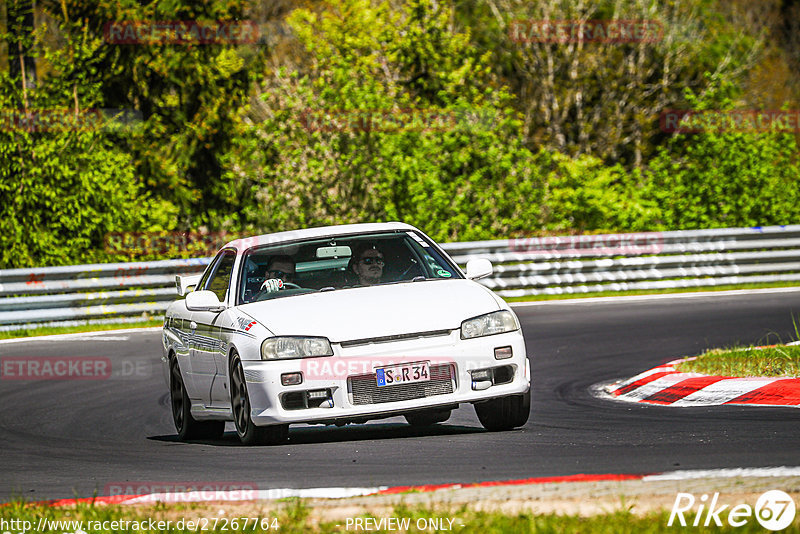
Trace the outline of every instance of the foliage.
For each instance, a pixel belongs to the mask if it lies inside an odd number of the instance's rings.
[[[665,229],[684,229],[789,224],[797,221],[800,214],[800,190],[797,185],[800,172],[797,141],[793,135],[779,132],[738,132],[724,128],[691,133],[677,134],[657,149],[656,156],[649,162],[649,181],[646,196],[658,205],[660,213],[658,227]],[[732,89],[729,85],[707,93],[702,100],[688,92],[686,98],[698,111],[708,111],[724,118],[733,107],[728,95]]]
[[[557,152],[547,152],[543,150],[539,154],[539,165],[546,169],[548,174],[543,225],[549,231],[564,233],[624,229],[628,231],[641,231],[649,229],[658,212],[655,205],[643,196],[639,171],[628,172],[620,165],[606,166],[597,158],[586,156],[571,158]]]
[[[227,214],[236,211],[238,204],[222,178],[221,155],[228,151],[233,125],[232,118],[247,99],[256,73],[261,73],[266,47],[261,34],[253,43],[252,34],[238,41],[227,34],[217,41],[197,44],[175,43],[176,33],[163,32],[151,40],[147,31],[144,38],[132,44],[116,43],[108,38],[108,23],[112,22],[121,26],[139,24],[150,30],[155,22],[197,21],[217,25],[231,25],[245,19],[247,3],[242,0],[216,0],[202,3],[182,2],[92,1],[73,0],[69,3],[75,17],[86,20],[84,28],[88,33],[103,38],[107,43],[97,51],[98,71],[102,73],[101,97],[107,107],[135,110],[141,114],[140,126],[129,135],[118,139],[118,143],[131,156],[135,169],[149,191],[175,204],[180,209],[180,219],[174,220],[170,229],[189,230],[205,224],[221,226]]]
[[[605,0],[590,2],[565,2],[561,0],[496,0],[485,6],[483,2],[469,1],[458,4],[461,20],[474,31],[478,45],[491,52],[495,71],[518,97],[514,106],[523,114],[524,126],[521,133],[528,147],[545,147],[574,156],[589,154],[611,164],[640,169],[644,167],[653,149],[662,139],[655,116],[666,109],[684,107],[683,90],[688,87],[702,92],[706,85],[704,73],[711,72],[727,80],[738,79],[753,63],[763,45],[763,34],[740,31],[743,17],[723,16],[722,6],[706,0],[683,1],[635,0],[624,2]],[[598,21],[617,21],[630,30],[644,30],[642,39],[631,37],[612,38],[610,33],[591,33],[587,41],[576,38],[550,39],[543,29],[546,23],[556,21]]]
[[[52,265],[96,261],[101,253],[104,234],[111,231],[144,227],[150,208],[158,208],[159,213],[169,213],[169,205],[143,193],[133,172],[130,156],[115,145],[108,133],[106,119],[99,111],[98,86],[93,53],[100,45],[97,40],[85,35],[60,48],[31,47],[49,65],[51,73],[34,88],[22,86],[20,73],[0,72],[0,109],[4,110],[0,132],[0,231],[4,245],[0,250],[0,266],[8,268],[40,264]],[[12,19],[3,39],[11,43],[42,39],[41,34],[24,34]],[[67,32],[73,29],[66,20],[58,25]]]
[[[800,194],[796,139],[786,133],[717,131],[676,135],[659,129],[658,114],[669,109],[738,109],[766,101],[758,93],[771,73],[785,73],[784,96],[800,85],[792,11],[774,0],[757,3],[704,0],[645,0],[580,3],[512,0],[277,0],[267,3],[233,0],[139,2],[135,0],[10,0],[0,11],[0,66],[0,106],[5,126],[0,132],[0,267],[142,259],[207,254],[203,244],[188,248],[176,243],[150,251],[129,247],[103,249],[107,235],[145,231],[166,242],[185,231],[220,237],[361,221],[404,220],[420,227],[439,240],[495,239],[544,233],[667,230],[722,226],[782,224],[797,221]],[[194,21],[253,22],[261,32],[256,43],[179,44],[167,42],[113,43],[105,33],[108,22]],[[545,43],[514,38],[514,20],[649,20],[661,25],[663,35],[650,41]],[[59,121],[79,123],[65,128],[33,128],[13,122],[31,110],[58,110]],[[123,120],[103,120],[84,128],[88,109],[122,110]],[[797,110],[800,93],[786,105]]]
[[[509,95],[501,89],[492,90],[487,59],[469,46],[468,35],[454,33],[449,25],[450,3],[415,0],[394,14],[387,3],[374,4],[368,0],[345,0],[329,11],[296,10],[289,21],[314,61],[307,72],[280,70],[262,89],[265,121],[243,131],[231,168],[238,169],[240,181],[258,177],[253,186],[258,204],[245,213],[256,228],[267,230],[290,227],[374,220],[398,219],[422,226],[438,239],[477,239],[523,231],[538,219],[541,187],[530,164],[531,155],[513,135],[519,125],[508,106]]]

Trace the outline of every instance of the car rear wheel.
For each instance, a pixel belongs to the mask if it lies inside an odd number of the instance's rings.
[[[431,425],[447,421],[451,415],[451,410],[441,410],[439,411],[428,411],[405,414],[405,419],[411,426],[418,427],[430,426]]]
[[[224,421],[196,421],[191,414],[191,404],[188,397],[176,357],[172,356],[170,360],[170,396],[173,419],[180,440],[201,439],[211,439],[221,437],[224,432]]]
[[[242,365],[238,355],[234,353],[231,362],[231,370],[230,377],[232,410],[237,433],[242,443],[246,445],[273,445],[285,442],[288,437],[288,424],[274,425],[263,427],[256,426],[253,422],[250,415],[251,407],[249,399],[245,377]]]
[[[495,431],[508,430],[522,426],[527,422],[530,414],[531,393],[529,391],[524,394],[518,395],[512,395],[495,399],[481,403],[475,404],[476,413],[481,424],[489,431]]]

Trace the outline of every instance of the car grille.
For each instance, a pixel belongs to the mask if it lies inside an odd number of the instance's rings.
[[[359,375],[348,377],[348,389],[352,395],[352,401],[354,405],[364,405],[403,401],[453,393],[454,389],[453,378],[454,372],[452,364],[444,364],[440,365],[431,365],[430,370],[430,380],[425,382],[419,382],[389,386],[378,387],[375,373]]]
[[[451,335],[451,330],[444,330],[430,331],[386,336],[345,341],[341,341],[340,344],[342,348],[346,348],[363,345],[411,340],[436,337],[445,337]]]

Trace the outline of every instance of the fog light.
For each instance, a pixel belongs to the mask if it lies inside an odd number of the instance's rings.
[[[281,375],[281,385],[286,386],[297,385],[302,384],[303,380],[302,372],[296,372],[294,373],[286,373]]]
[[[472,379],[471,388],[476,391],[481,391],[487,389],[493,385],[493,373],[491,369],[484,369],[482,370],[476,370],[471,372]]]
[[[494,353],[495,359],[500,360],[511,358],[513,355],[513,351],[511,346],[507,346],[503,347],[499,347],[494,349]]]
[[[491,369],[485,369],[483,370],[478,370],[472,371],[472,380],[475,381],[487,381],[485,380],[492,381],[492,373]]]
[[[332,393],[330,389],[323,389],[319,390],[311,390],[307,391],[307,408],[332,408],[334,404],[333,403]]]

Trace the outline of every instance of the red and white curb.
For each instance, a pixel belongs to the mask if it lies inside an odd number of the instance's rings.
[[[450,490],[540,484],[618,481],[640,481],[647,482],[726,478],[800,477],[800,467],[784,467],[719,469],[705,470],[685,470],[660,473],[638,474],[581,474],[499,481],[489,481],[467,484],[449,484],[406,486],[347,487],[292,489],[287,488],[231,492],[209,492],[197,491],[127,495],[100,496],[93,498],[85,498],[53,500],[46,503],[51,506],[73,506],[78,503],[118,504],[122,505],[143,504],[160,502],[166,503],[229,502],[275,500],[291,497],[337,499],[362,496],[391,495],[406,493],[433,492],[441,490]]]
[[[647,371],[629,379],[604,386],[605,393],[618,400],[650,404],[674,406],[678,407],[695,406],[738,405],[765,406],[785,406],[800,407],[800,378],[743,378],[720,376],[710,376],[697,373],[679,372],[675,366],[688,359],[680,359]]]

